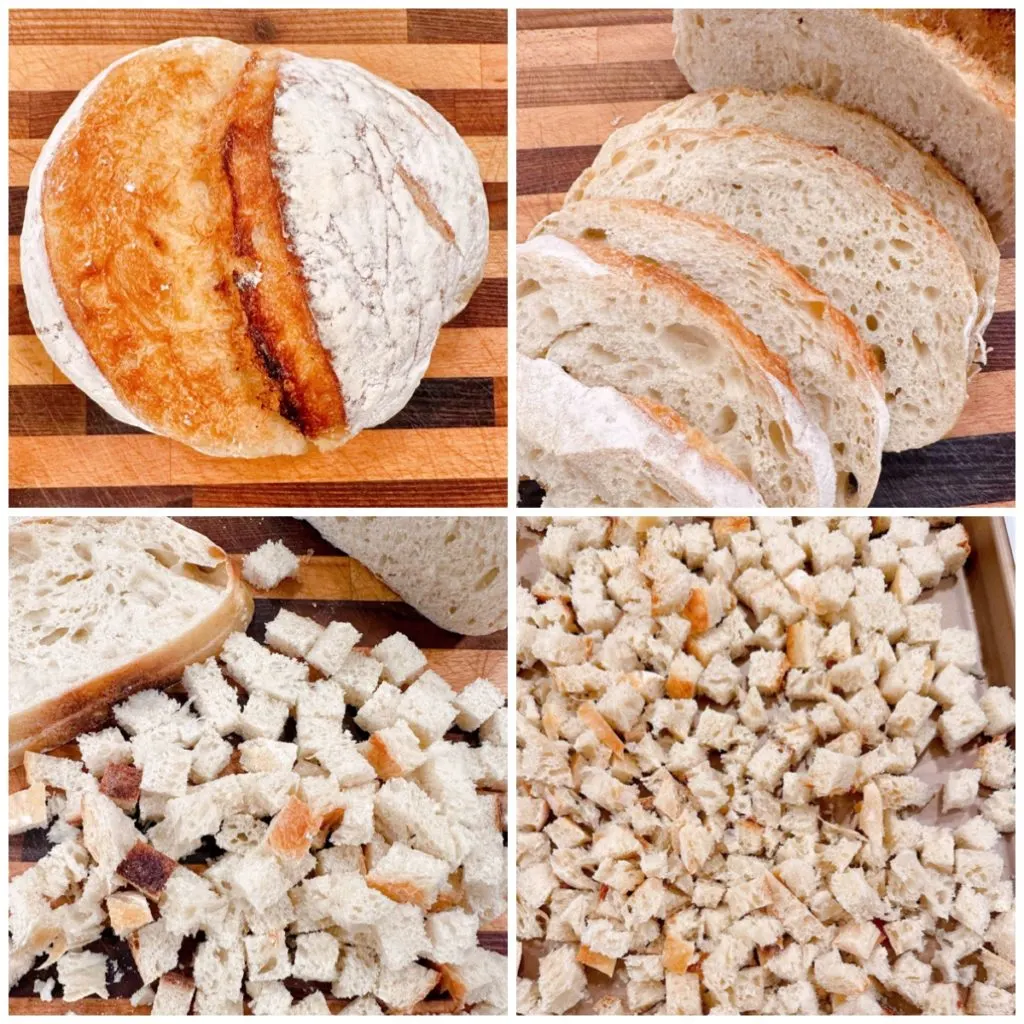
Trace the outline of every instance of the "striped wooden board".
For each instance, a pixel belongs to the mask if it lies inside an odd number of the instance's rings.
[[[299,576],[256,598],[254,616],[247,633],[262,642],[265,624],[283,607],[326,624],[336,618],[351,622],[364,634],[358,647],[367,649],[397,630],[404,633],[426,652],[430,666],[458,690],[482,675],[504,691],[507,687],[507,630],[478,637],[462,637],[433,625],[394,594],[359,563],[339,553],[304,522],[286,517],[186,517],[179,520],[209,537],[236,559],[268,540],[281,540],[302,559]],[[42,1002],[33,991],[33,980],[55,976],[55,970],[29,973],[9,994],[10,1014],[59,1014],[64,1013],[116,1015],[148,1013],[148,1008],[132,1008],[128,998],[141,984],[128,948],[108,930],[100,940],[87,948],[105,953],[117,965],[117,971],[108,968],[108,980],[121,973],[120,979],[109,984],[110,1000],[91,998],[74,1003]],[[14,878],[51,849],[42,829],[9,838],[9,877]],[[479,934],[481,946],[507,954],[507,925],[504,917],[486,924]],[[422,1013],[452,1012],[451,1003],[437,997],[420,1006]],[[328,986],[302,982],[288,983],[297,999],[318,987],[327,993]],[[23,768],[9,772],[9,793],[26,787]],[[203,866],[205,847],[184,861],[196,869]],[[183,947],[182,963],[187,966],[195,946],[194,940]],[[51,753],[78,757],[77,746],[71,745]],[[329,999],[336,1014],[346,1001]],[[453,731],[448,739],[466,739],[465,734]]]
[[[251,506],[460,506],[505,505],[507,498],[507,284],[507,16],[505,11],[329,10],[13,11],[10,17],[10,192],[9,196],[10,482],[12,506],[103,506],[216,507]],[[20,279],[18,245],[30,172],[46,138],[79,89],[114,59],[139,47],[186,35],[216,35],[247,44],[272,43],[307,54],[352,60],[426,99],[457,128],[479,160],[489,204],[492,229],[485,277],[468,307],[442,331],[425,378],[404,410],[387,423],[330,454],[250,460],[215,459],[117,422],[68,382],[53,365],[32,331]]]
[[[692,91],[672,60],[671,12],[664,10],[600,11],[520,10],[517,15],[517,240],[524,240],[538,220],[561,205],[563,194],[594,158],[601,144],[616,127],[635,121],[655,107]],[[882,478],[873,502],[876,507],[938,507],[1014,503],[1014,373],[1015,369],[1014,246],[1003,247],[996,312],[985,339],[992,352],[986,369],[971,383],[967,408],[948,438],[923,450],[884,455]],[[520,487],[520,505],[537,504],[542,495],[535,484]]]

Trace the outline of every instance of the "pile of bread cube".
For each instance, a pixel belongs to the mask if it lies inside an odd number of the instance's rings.
[[[866,517],[798,519],[768,516],[713,519],[593,518],[528,520],[543,568],[518,592],[517,627],[517,937],[520,941],[519,1012],[840,1014],[1014,1012],[1014,891],[1006,835],[1014,831],[1014,699],[1008,686],[986,684],[974,630],[945,625],[933,589],[960,571],[970,552],[967,532],[956,520]]]
[[[478,930],[505,911],[505,814],[507,709],[503,692],[482,678],[456,693],[405,635],[396,632],[365,653],[355,649],[361,634],[345,621],[325,626],[282,609],[266,628],[266,647],[242,632],[230,635],[218,656],[186,668],[183,701],[160,690],[141,691],[114,708],[115,725],[78,738],[81,760],[29,753],[24,760],[29,787],[11,798],[11,832],[46,827],[54,849],[10,884],[10,985],[30,971],[54,965],[64,1001],[107,996],[108,958],[88,947],[109,927],[129,944],[142,985],[132,1003],[152,1003],[153,1014],[332,1013],[327,995],[343,1001],[342,1015],[411,1011],[434,993],[434,1008],[500,1013],[506,1005],[506,958],[478,945]],[[191,964],[180,963],[183,941],[199,937]],[[53,977],[36,980],[36,991],[49,1000],[55,987]]]

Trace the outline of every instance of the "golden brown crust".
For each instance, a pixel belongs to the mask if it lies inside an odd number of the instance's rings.
[[[594,951],[584,944],[580,944],[576,958],[579,963],[603,973],[608,977],[612,977],[617,963],[616,959]]]
[[[107,796],[123,810],[129,811],[134,808],[140,796],[142,773],[141,769],[131,764],[112,762],[104,769],[99,788],[101,793]]]
[[[751,359],[759,368],[773,376],[799,400],[799,395],[789,374],[787,361],[767,348],[759,337],[748,330],[739,318],[729,307],[685,277],[651,260],[632,256],[599,242],[576,238],[571,242],[595,262],[623,271],[635,279],[645,281],[658,288],[673,293],[700,313],[716,320],[731,334],[736,350]]]
[[[230,118],[223,137],[223,166],[231,198],[234,254],[237,258],[234,280],[246,319],[246,327],[255,352],[282,393],[281,412],[309,438],[324,442],[339,441],[344,437],[345,415],[340,386],[330,359],[320,340],[310,307],[300,262],[289,246],[283,220],[283,198],[271,165],[273,116],[281,54],[261,53],[251,55],[229,100]],[[249,284],[258,275],[258,285]]]
[[[160,686],[179,679],[185,666],[216,654],[229,634],[236,631],[244,631],[251,619],[254,605],[251,593],[241,579],[239,566],[225,561],[228,577],[221,604],[209,618],[164,647],[147,653],[129,664],[91,680],[51,700],[9,717],[9,768],[20,765],[26,750],[42,751],[73,741],[79,734],[101,728],[109,719],[112,706],[140,690]]]
[[[600,742],[607,747],[617,756],[622,756],[625,752],[625,744],[599,711],[593,702],[588,701],[581,704],[577,713],[579,718],[584,725],[591,730]]]
[[[371,871],[366,877],[366,884],[396,902],[413,904],[422,908],[426,908],[426,894],[420,887],[409,881],[379,878]]]
[[[967,57],[984,65],[992,75],[1006,78],[1012,84],[1015,80],[1015,12],[1011,10],[977,9],[878,9],[870,12],[882,20],[902,25],[907,28],[924,31],[930,37],[951,41]]]
[[[365,752],[365,756],[379,777],[384,780],[401,776],[403,772],[402,766],[392,757],[388,749],[385,739],[378,734],[373,734],[369,739]]]
[[[319,818],[315,816],[308,805],[293,796],[271,821],[266,837],[267,845],[278,855],[294,859],[302,858],[309,850],[310,845],[319,828]]]
[[[132,847],[116,869],[118,875],[135,888],[154,900],[158,899],[163,891],[170,876],[179,866],[177,862],[154,848],[147,843],[139,841]]]

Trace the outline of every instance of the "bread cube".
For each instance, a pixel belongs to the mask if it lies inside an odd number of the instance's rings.
[[[900,553],[901,562],[916,576],[922,589],[926,590],[936,587],[942,578],[945,566],[942,557],[935,545],[924,546],[904,547]]]
[[[265,630],[265,643],[274,650],[296,659],[304,658],[324,631],[323,627],[313,620],[296,614],[282,607],[278,612],[274,619],[267,623]]]
[[[62,999],[66,1002],[74,1002],[90,996],[97,996],[103,999],[108,999],[106,979],[107,958],[100,952],[67,952],[57,962],[57,978],[62,990]]]
[[[122,890],[107,896],[106,903],[111,928],[119,938],[125,938],[132,932],[151,922],[153,918],[148,899],[142,892],[133,892]]]
[[[937,642],[940,638],[942,613],[940,605],[933,603],[922,603],[910,606],[904,609],[904,615],[906,622],[906,628],[903,639],[910,644],[929,644]]]
[[[955,846],[978,850],[991,850],[999,841],[1000,831],[982,814],[978,814],[965,822],[954,831]]]
[[[731,744],[732,733],[736,723],[736,717],[731,714],[718,712],[710,708],[706,708],[702,711],[698,720],[696,731],[696,739],[701,746],[710,747],[719,750],[726,750]]]
[[[486,679],[479,678],[457,694],[453,703],[458,712],[456,723],[464,731],[475,731],[496,711],[505,704],[504,694]],[[635,701],[621,693],[612,701],[616,706],[612,714],[617,712],[628,718],[635,706]],[[606,718],[612,719],[599,702],[599,709]],[[643,701],[642,696],[640,701],[642,709]],[[610,696],[611,691],[604,696]]]
[[[886,581],[891,581],[894,577],[900,562],[900,553],[896,544],[886,538],[877,538],[868,541],[864,562],[865,566],[877,569],[881,571]]]
[[[967,885],[961,885],[953,905],[952,917],[977,934],[983,935],[987,929],[990,921],[990,912],[988,901],[984,895]]]
[[[765,694],[774,694],[779,692],[783,685],[786,673],[791,665],[785,651],[769,651],[753,650],[750,655],[748,662],[748,685]]]
[[[369,739],[365,748],[365,756],[381,779],[388,779],[406,775],[416,770],[425,761],[425,756],[420,746],[420,741],[407,722],[401,720],[375,733]]]
[[[965,697],[943,712],[939,719],[939,733],[948,751],[952,752],[960,748],[982,732],[987,722],[987,717],[983,709],[974,701]]]
[[[784,578],[796,569],[800,568],[804,565],[807,556],[803,548],[792,539],[787,533],[779,532],[767,538],[764,542],[764,550],[768,566],[772,569],[779,578]]]
[[[188,1015],[195,991],[195,985],[191,978],[179,971],[172,971],[165,974],[160,978],[151,1010],[151,1016],[179,1016]]]
[[[245,949],[248,978],[250,982],[282,981],[291,975],[290,957],[283,930],[258,934],[247,935],[243,939]]]
[[[716,654],[698,678],[697,691],[713,700],[716,704],[725,705],[731,703],[735,698],[743,682],[743,674],[730,658],[722,654]]]
[[[901,563],[896,570],[891,587],[891,591],[904,606],[912,606],[922,593],[921,584],[916,575],[905,564]]]
[[[355,645],[361,638],[362,634],[349,623],[333,620],[319,635],[306,655],[306,661],[325,676],[333,676],[342,671]]]
[[[981,772],[976,769],[963,769],[950,772],[947,776],[943,788],[942,803],[943,811],[948,811],[966,808],[974,804],[977,800]]]
[[[926,519],[910,517],[892,517],[888,529],[885,534],[885,539],[893,543],[899,548],[915,547],[924,545],[929,533],[929,525]]]
[[[184,795],[187,789],[192,760],[191,752],[176,745],[168,743],[155,743],[147,752],[141,780],[141,787],[145,792],[172,797]]]
[[[825,748],[819,748],[815,752],[809,768],[808,776],[817,798],[848,792],[852,789],[857,770],[857,758]]]
[[[989,687],[983,693],[979,702],[987,717],[985,732],[990,735],[995,736],[1007,733],[1015,728],[1015,701],[1011,691],[1008,687]]]
[[[980,654],[978,636],[971,630],[951,627],[942,630],[935,648],[935,658],[936,668],[940,671],[948,665],[954,665],[964,671],[974,674],[980,673]]]
[[[204,734],[193,749],[190,776],[191,781],[198,783],[207,782],[218,776],[228,766],[235,748],[213,730]]]
[[[271,651],[244,633],[237,632],[228,636],[220,652],[219,657],[228,675],[252,694],[262,692],[291,706],[295,704],[301,691],[308,685],[309,674],[307,665],[300,661]]]
[[[280,584],[285,579],[297,575],[299,567],[299,559],[283,542],[267,540],[254,551],[247,554],[243,559],[242,574],[246,581],[259,590],[264,591],[272,589]]]
[[[179,712],[181,705],[162,690],[148,689],[137,692],[113,709],[115,720],[129,736],[139,735],[155,728],[167,722]]]
[[[366,731],[372,733],[385,728],[394,723],[397,719],[402,696],[402,691],[390,683],[386,682],[380,684],[369,698],[362,705],[355,717],[356,724]]]
[[[340,947],[338,939],[328,932],[320,931],[296,935],[294,959],[292,967],[292,976],[303,980],[331,982],[336,978]]]
[[[867,686],[873,685],[878,678],[878,667],[873,658],[866,654],[859,654],[835,665],[826,672],[826,680],[831,688],[838,689],[846,693],[853,693]]]
[[[954,665],[947,665],[935,677],[928,686],[928,695],[939,702],[942,706],[949,708],[962,699],[974,701],[976,697],[976,691],[977,681],[974,677],[965,673]]]
[[[423,676],[403,692],[398,706],[397,715],[399,720],[406,722],[422,743],[428,745],[441,739],[454,724],[459,711],[452,702],[455,694],[444,684],[445,688],[452,696],[446,697],[421,686]],[[495,719],[496,712],[487,720],[490,722]],[[423,675],[434,675],[428,672]]]
[[[41,782],[37,782],[27,788],[15,793],[9,794],[9,806],[8,829],[10,835],[17,835],[46,825],[49,819],[46,797],[46,786]]]
[[[856,566],[852,571],[854,583],[854,594],[858,597],[881,597],[887,592],[886,577],[879,568],[867,566]]]
[[[272,740],[260,737],[245,741],[239,745],[240,763],[247,772],[278,771],[291,771],[295,763],[298,753],[296,744]]]
[[[790,763],[790,755],[773,743],[769,742],[760,747],[751,758],[747,765],[747,774],[764,789],[774,791],[781,782],[782,778]]]
[[[82,761],[89,772],[96,776],[101,776],[109,763],[131,763],[132,753],[130,744],[118,728],[113,726],[104,730],[80,735],[77,739]]]
[[[967,532],[963,525],[959,523],[939,532],[936,536],[936,546],[944,562],[944,575],[954,575],[962,568],[971,550]]]
[[[372,656],[382,664],[384,679],[400,688],[406,685],[419,675],[427,667],[427,659],[409,638],[400,632],[396,632],[378,643],[372,650]]]
[[[128,938],[129,946],[142,983],[148,985],[155,981],[162,975],[174,970],[178,965],[178,957],[182,939],[168,930],[164,921],[156,920],[131,933]]]
[[[1013,787],[1015,770],[1015,751],[1005,743],[1005,737],[985,745],[979,749],[976,764],[980,774],[981,783],[992,789],[1007,789]]]
[[[278,739],[283,732],[289,716],[289,705],[285,702],[277,699],[264,692],[255,692],[250,695],[241,714],[237,731],[243,738],[250,739],[261,737],[273,740]]]
[[[985,819],[992,823],[999,832],[1008,833],[1015,831],[1015,812],[1014,808],[1015,790],[1003,789],[995,792],[987,799],[982,802],[981,809]]]
[[[338,801],[345,808],[341,823],[331,835],[331,843],[340,846],[359,845],[369,843],[375,834],[374,821],[374,808],[375,788],[371,786],[362,786],[342,790]]]
[[[1015,1016],[1015,997],[1013,992],[1004,990],[976,980],[971,986],[967,1001],[966,1012],[972,1015],[984,1015]]]
[[[907,692],[899,700],[892,712],[886,724],[886,732],[891,736],[900,736],[913,738],[938,705],[935,701],[913,692]]]
[[[812,539],[809,545],[813,570],[815,574],[824,573],[828,568],[836,567],[846,570],[852,569],[855,555],[854,545],[847,536],[839,532],[829,532]]]

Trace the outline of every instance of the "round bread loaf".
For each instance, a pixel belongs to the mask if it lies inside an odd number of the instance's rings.
[[[184,39],[132,53],[105,70],[79,94],[48,140],[31,177],[22,243],[22,272],[29,311],[37,333],[61,371],[116,419],[186,443],[209,455],[252,457],[331,449],[404,407],[425,372],[440,326],[465,305],[482,276],[487,244],[487,205],[475,159],[449,123],[420,99],[347,62],[312,59],[282,50],[255,51],[218,39]]]

